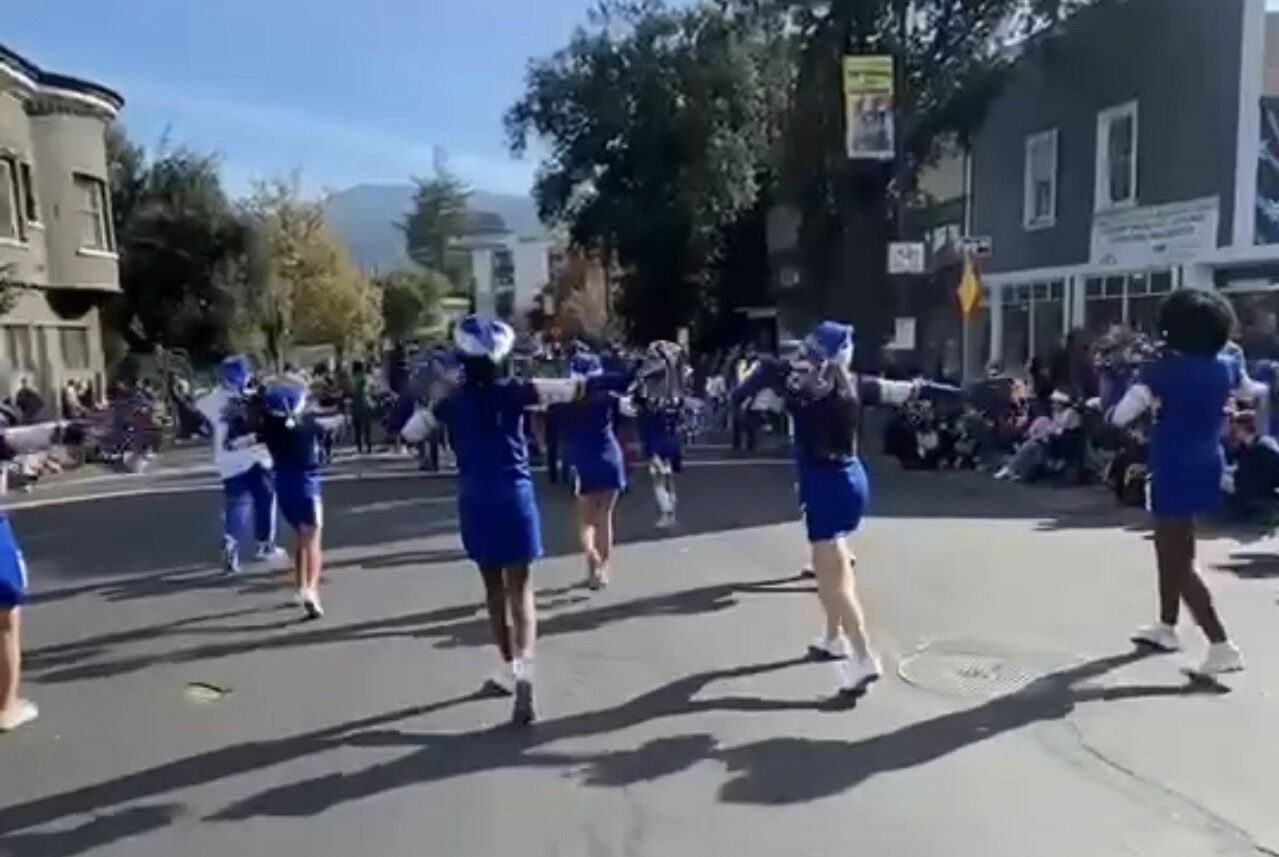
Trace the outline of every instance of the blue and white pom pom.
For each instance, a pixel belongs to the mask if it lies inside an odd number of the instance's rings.
[[[287,427],[295,426],[305,410],[307,399],[307,388],[296,380],[274,380],[267,384],[263,394],[263,404],[268,415],[284,420]]]
[[[237,393],[243,391],[248,382],[251,373],[248,360],[242,355],[235,354],[224,358],[219,365],[217,373],[218,381],[220,385]]]
[[[459,320],[454,329],[454,342],[459,352],[468,357],[486,357],[495,363],[501,363],[511,352],[515,343],[515,334],[511,327],[500,320],[476,315],[471,315]]]
[[[854,347],[854,331],[852,326],[832,321],[823,321],[809,334],[805,342],[805,349],[812,358],[821,361],[847,366],[851,363]]]
[[[581,351],[571,357],[569,363],[569,372],[571,377],[580,379],[593,377],[603,374],[602,362],[598,356],[587,351]]]

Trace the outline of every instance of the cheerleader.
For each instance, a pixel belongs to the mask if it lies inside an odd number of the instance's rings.
[[[682,350],[676,343],[660,341],[649,346],[646,364],[641,372],[641,387],[633,400],[643,453],[648,462],[658,514],[657,528],[668,529],[676,527],[678,498],[676,487],[676,475],[682,471],[682,450],[680,440],[680,424],[684,407],[681,358]]]
[[[575,486],[579,538],[587,563],[587,586],[594,591],[609,584],[609,564],[613,542],[613,516],[619,493],[625,488],[626,482],[622,452],[615,430],[619,412],[619,394],[597,387],[576,402],[561,406],[570,459],[576,475]],[[602,376],[604,371],[600,358],[590,352],[580,351],[569,361],[570,377],[581,381]]]
[[[626,389],[630,380],[606,376],[584,380],[519,380],[503,377],[502,369],[514,345],[514,332],[504,322],[470,315],[455,324],[454,340],[461,357],[461,380],[453,390],[430,409],[421,409],[403,430],[410,443],[421,442],[437,419],[448,428],[457,460],[459,522],[464,549],[482,573],[492,634],[503,664],[485,686],[514,697],[513,722],[524,726],[535,720],[533,655],[536,630],[535,604],[530,579],[531,564],[542,554],[540,522],[529,464],[524,415],[529,408],[578,399],[598,389]]]
[[[240,354],[223,359],[218,369],[218,386],[199,400],[196,406],[211,426],[214,461],[223,483],[224,502],[222,559],[225,573],[235,574],[240,571],[240,544],[243,540],[251,510],[257,542],[256,560],[274,562],[284,558],[284,554],[275,544],[275,499],[272,481],[270,455],[252,432],[246,410],[246,393],[250,380],[249,362]]]
[[[1217,293],[1189,288],[1172,293],[1162,303],[1158,319],[1165,350],[1143,370],[1110,415],[1113,424],[1125,426],[1155,408],[1155,420],[1149,455],[1149,507],[1154,519],[1154,541],[1158,579],[1159,621],[1134,633],[1132,641],[1169,653],[1181,648],[1176,628],[1182,600],[1209,641],[1206,658],[1194,673],[1209,678],[1245,668],[1239,649],[1231,642],[1214,605],[1209,590],[1195,567],[1195,519],[1214,510],[1220,501],[1224,460],[1220,439],[1224,409],[1233,391],[1247,384],[1235,355],[1225,349],[1235,319],[1230,305]]]
[[[274,462],[276,494],[281,515],[296,534],[294,561],[296,601],[309,619],[316,620],[324,616],[318,590],[322,564],[321,542],[322,514],[320,471],[325,430],[315,413],[309,410],[306,383],[300,379],[287,377],[269,383],[263,393],[263,418],[258,435],[267,447]]]
[[[854,378],[849,369],[853,353],[853,328],[830,321],[821,323],[806,340],[804,359],[790,365],[776,360],[760,363],[732,394],[736,405],[769,387],[782,395],[794,422],[799,491],[819,596],[826,617],[826,632],[809,647],[810,656],[838,662],[841,693],[858,695],[881,676],[881,665],[868,640],[863,611],[856,593],[853,571],[854,559],[846,539],[857,530],[869,498],[869,480],[857,453],[857,431],[861,405],[902,404],[922,390],[939,392],[950,388],[869,378]]]

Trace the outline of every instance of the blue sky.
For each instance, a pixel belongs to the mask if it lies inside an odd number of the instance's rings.
[[[8,3],[0,23],[0,41],[44,67],[101,81],[119,90],[128,102],[122,118],[134,137],[150,147],[168,130],[172,141],[220,153],[231,190],[242,192],[252,178],[301,171],[308,188],[336,188],[363,182],[403,182],[411,175],[429,172],[434,146],[444,147],[452,167],[480,190],[523,192],[529,188],[535,163],[509,158],[501,126],[502,111],[520,95],[526,61],[561,46],[595,0],[162,0],[37,0],[29,3]]]

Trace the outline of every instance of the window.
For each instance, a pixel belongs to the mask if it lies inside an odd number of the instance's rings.
[[[1136,101],[1106,110],[1099,113],[1096,170],[1096,211],[1136,204],[1137,199],[1138,106]]]
[[[1063,281],[1057,280],[1026,285],[1004,287],[1002,304],[1002,348],[1001,361],[1005,371],[1020,372],[1032,356],[1048,356],[1063,340],[1066,316],[1065,286]]]
[[[1047,228],[1055,225],[1057,205],[1058,145],[1058,132],[1053,130],[1028,137],[1025,150],[1024,225],[1027,230]]]
[[[80,243],[81,249],[105,252],[112,252],[113,245],[108,213],[109,209],[106,184],[100,179],[76,173],[74,180],[78,201],[78,212],[81,232]]]
[[[71,370],[82,370],[90,368],[89,353],[89,337],[87,328],[71,327],[59,328],[60,347],[65,368]]]
[[[1158,310],[1163,298],[1172,290],[1172,279],[1170,270],[1107,277],[1103,279],[1086,280],[1084,326],[1090,334],[1101,334],[1113,326],[1122,324],[1150,335],[1156,335]]]
[[[6,158],[0,158],[0,239],[18,241],[22,240],[21,222],[20,218],[14,161]]]
[[[38,226],[41,222],[40,214],[35,189],[33,171],[30,163],[22,162],[19,166],[19,180],[18,185],[20,189],[24,218],[28,224]]]
[[[3,327],[4,336],[8,359],[12,367],[21,370],[34,370],[36,366],[35,362],[31,328],[27,326],[11,325]]]

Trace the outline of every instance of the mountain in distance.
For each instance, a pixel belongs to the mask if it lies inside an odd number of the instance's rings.
[[[412,184],[362,184],[331,194],[325,201],[325,211],[328,224],[335,237],[345,244],[354,261],[361,269],[369,272],[395,270],[409,265],[403,235],[396,224],[404,218],[412,203],[414,188]],[[510,231],[521,237],[545,237],[548,231],[538,218],[535,204],[531,197],[514,194],[504,194],[476,191],[471,194],[468,207],[476,214],[489,213],[498,215]]]

